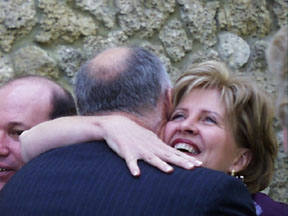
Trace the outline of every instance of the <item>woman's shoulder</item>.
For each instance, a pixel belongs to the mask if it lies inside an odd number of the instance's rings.
[[[284,203],[280,202],[274,200],[264,193],[258,192],[252,196],[255,203],[255,206],[257,215],[264,216],[268,215],[273,216],[275,215],[280,216],[288,215],[288,205]]]

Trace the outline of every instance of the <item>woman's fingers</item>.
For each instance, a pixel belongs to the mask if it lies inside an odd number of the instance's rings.
[[[144,154],[143,156],[143,160],[153,166],[156,167],[162,171],[166,173],[171,173],[173,171],[173,167],[171,166],[166,162],[154,154],[148,153],[149,154]]]
[[[139,167],[137,163],[137,159],[132,159],[132,158],[130,159],[125,159],[127,165],[129,169],[131,174],[136,177],[139,176],[140,176],[141,172],[140,174],[140,170]]]
[[[154,155],[150,155],[148,156],[143,158],[144,161],[153,166],[166,173],[170,173],[173,171],[173,167],[168,164],[167,163],[156,156]],[[126,160],[126,163],[129,169],[131,174],[136,177],[141,175],[140,169],[137,162],[139,161],[135,159],[129,159],[131,160]]]
[[[143,155],[144,160],[148,163],[159,168],[161,170],[165,172],[168,172],[168,166],[171,167],[168,163],[174,165],[181,167],[185,169],[194,169],[192,168],[201,166],[202,163],[198,160],[193,157],[182,154],[176,154],[172,152],[167,152],[165,153],[161,152],[158,154],[159,153],[154,154],[154,157],[148,156]],[[146,158],[151,158],[153,159],[148,159]],[[150,154],[149,152],[148,155]],[[164,170],[167,169],[166,171]],[[170,172],[173,170],[169,171]],[[166,168],[165,166],[166,164]]]
[[[202,165],[202,162],[196,159],[195,158],[170,147],[170,146],[161,147],[149,148],[149,150],[138,149],[138,151],[129,149],[126,148],[123,156],[130,171],[133,176],[140,176],[140,169],[138,165],[138,160],[143,160],[149,164],[153,166],[166,173],[170,173],[173,172],[173,168],[170,164],[175,165],[181,167],[185,169],[193,169],[194,167],[198,167]]]
[[[187,169],[192,169],[192,168],[201,166],[201,162],[196,159],[193,157],[189,156],[190,158],[183,157],[183,155],[172,154],[168,156],[166,155],[168,154],[163,154],[165,155],[161,155],[158,157],[162,159],[160,160],[163,160],[171,164]]]
[[[167,147],[162,147],[162,151],[160,152],[159,153],[158,157],[163,160],[167,162],[178,166],[187,169],[191,169],[195,167],[198,167],[202,165],[202,162],[200,161],[194,157],[186,154],[187,153],[180,152],[180,151],[169,146],[165,146]]]

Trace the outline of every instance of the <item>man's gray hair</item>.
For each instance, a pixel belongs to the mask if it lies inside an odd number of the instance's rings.
[[[127,48],[131,52],[124,58],[123,65],[108,67],[109,69],[113,68],[120,71],[115,77],[106,79],[95,76],[92,70],[100,70],[101,74],[105,73],[106,68],[100,67],[90,67],[91,62],[88,62],[80,68],[76,78],[75,91],[79,112],[82,115],[91,115],[99,112],[116,111],[121,111],[131,113],[140,114],[144,111],[155,108],[159,99],[171,85],[169,76],[159,58],[150,52],[142,48]]]

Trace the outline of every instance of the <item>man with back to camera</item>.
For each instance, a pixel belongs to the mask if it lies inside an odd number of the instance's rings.
[[[0,114],[1,118],[0,123],[0,191],[6,183],[21,167],[24,163],[21,156],[20,150],[19,135],[25,130],[27,130],[41,122],[64,116],[76,115],[76,105],[71,94],[55,82],[47,78],[35,75],[26,75],[26,76],[15,78],[4,83],[0,88]]]
[[[188,171],[175,167],[173,174],[167,175],[144,163],[140,164],[143,174],[139,179],[131,176],[124,162],[106,146],[105,140],[56,149],[43,154],[23,167],[6,186],[0,196],[0,210],[6,215],[255,215],[253,204],[248,192],[240,181],[224,173],[203,168]],[[158,58],[149,52],[141,48],[111,48],[101,53],[81,67],[77,75],[75,90],[80,115],[103,115],[114,114],[123,115],[130,118],[146,128],[158,134],[165,119],[168,103],[167,92],[170,87],[169,77]]]

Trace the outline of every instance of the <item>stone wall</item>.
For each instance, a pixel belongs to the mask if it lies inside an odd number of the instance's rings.
[[[279,28],[287,23],[287,14],[288,4],[287,0],[173,0],[51,0],[0,0],[0,83],[16,75],[25,74],[39,74],[48,76],[69,87],[73,82],[73,78],[80,65],[86,60],[92,57],[101,50],[118,45],[136,45],[144,47],[157,54],[165,64],[173,81],[189,64],[210,59],[215,59],[225,61],[237,73],[249,75],[268,91],[272,94],[276,94],[277,86],[268,72],[265,56],[265,50],[270,39]],[[275,128],[279,134],[280,147],[276,167],[277,167],[274,179],[271,186],[264,191],[274,198],[288,203],[288,156],[283,152],[281,132],[281,126],[276,121]]]

